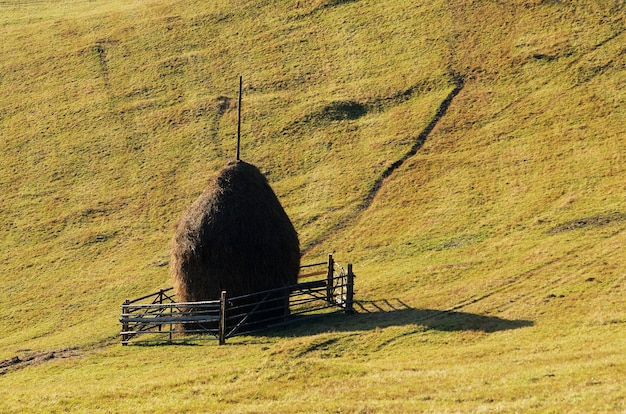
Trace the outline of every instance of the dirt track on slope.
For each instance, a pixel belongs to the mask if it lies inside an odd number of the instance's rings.
[[[364,211],[368,209],[383,185],[385,180],[391,176],[397,169],[401,167],[406,160],[415,155],[424,144],[430,134],[434,129],[437,124],[446,114],[454,99],[463,89],[465,85],[465,79],[461,74],[451,71],[449,75],[455,86],[442,102],[426,127],[415,137],[414,142],[410,149],[399,159],[390,164],[380,175],[375,181],[360,205],[358,210],[353,213],[348,215],[338,223],[336,227],[343,228],[358,218]],[[315,247],[323,242],[335,232],[335,229],[330,229],[307,245],[303,247],[303,253],[305,254]]]
[[[85,353],[76,347],[72,347],[53,351],[39,351],[25,350],[21,352],[21,355],[0,361],[0,375],[4,375],[9,372],[25,368],[29,366],[39,365],[46,362],[56,359],[61,359],[80,356]]]

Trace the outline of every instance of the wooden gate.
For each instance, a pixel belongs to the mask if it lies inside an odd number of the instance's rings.
[[[279,288],[231,298],[226,291],[222,292],[219,300],[196,302],[176,302],[172,288],[162,289],[155,293],[132,300],[126,300],[122,305],[120,321],[122,325],[121,341],[126,346],[130,340],[144,334],[152,334],[152,341],[168,341],[199,339],[216,339],[223,345],[228,338],[296,323],[337,312],[353,313],[354,276],[351,263],[345,269],[336,263],[330,254],[327,262],[316,263],[302,266],[299,278],[303,282]]]

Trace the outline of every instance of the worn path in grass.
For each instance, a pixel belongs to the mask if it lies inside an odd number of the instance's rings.
[[[423,130],[415,137],[413,145],[410,148],[403,156],[389,165],[374,182],[356,211],[351,214],[346,215],[336,226],[337,228],[331,228],[302,248],[304,256],[315,247],[321,244],[339,229],[348,227],[351,223],[355,222],[362,213],[369,208],[378,193],[383,185],[385,180],[389,177],[411,157],[415,155],[424,144],[430,134],[439,122],[445,115],[454,99],[463,89],[465,82],[463,75],[452,71],[449,75],[454,84],[454,87],[441,103],[432,118]]]

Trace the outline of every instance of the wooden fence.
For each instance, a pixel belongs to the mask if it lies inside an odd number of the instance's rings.
[[[144,334],[151,334],[152,341],[168,341],[199,339],[217,339],[221,345],[229,338],[296,323],[336,312],[353,313],[354,277],[351,263],[345,269],[336,263],[330,254],[328,261],[301,266],[299,280],[303,281],[293,285],[236,297],[229,297],[228,292],[223,291],[219,300],[196,302],[176,302],[172,288],[162,289],[155,293],[131,300],[126,300],[122,305],[120,321],[122,325],[121,336],[121,343],[126,346],[130,340]]]

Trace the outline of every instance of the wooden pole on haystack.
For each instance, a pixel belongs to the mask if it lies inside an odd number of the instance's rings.
[[[242,76],[240,76],[239,79],[239,86],[238,109],[238,118],[237,137],[236,160],[239,161],[240,159],[240,151],[241,129],[241,114],[242,92]]]

